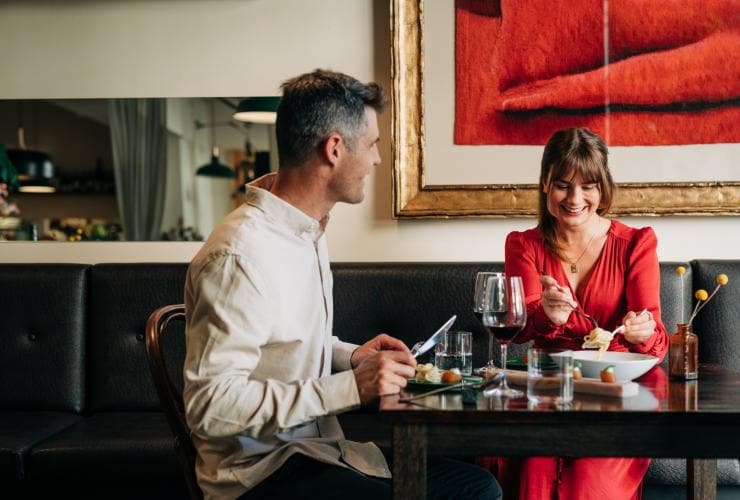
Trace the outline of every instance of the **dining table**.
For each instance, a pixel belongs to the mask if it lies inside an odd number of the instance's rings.
[[[639,387],[636,395],[624,398],[575,392],[573,401],[569,405],[531,404],[526,397],[512,398],[485,397],[481,391],[451,391],[421,398],[409,403],[399,401],[415,394],[407,388],[398,394],[381,397],[379,404],[380,417],[391,425],[393,499],[426,499],[426,464],[428,455],[467,457],[480,456],[522,457],[535,456],[585,457],[658,457],[687,459],[687,499],[716,499],[717,458],[740,458],[740,371],[713,364],[700,364],[698,380],[670,380],[663,366],[656,366],[635,381]]]

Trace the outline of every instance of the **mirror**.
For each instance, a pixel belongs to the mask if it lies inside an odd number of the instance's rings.
[[[50,157],[55,171],[47,183],[54,189],[53,193],[10,192],[4,200],[5,213],[0,209],[0,239],[13,240],[203,240],[221,219],[241,202],[244,183],[275,168],[277,164],[274,125],[238,122],[231,117],[242,98],[238,97],[197,98],[1,100],[0,105],[0,141],[11,154],[24,150],[42,152]],[[217,161],[233,171],[233,178],[195,176],[198,168],[211,162],[213,148],[218,148]],[[128,221],[143,217],[145,229],[134,231]],[[142,156],[147,158],[145,167],[130,169]],[[160,134],[145,132],[156,122]]]

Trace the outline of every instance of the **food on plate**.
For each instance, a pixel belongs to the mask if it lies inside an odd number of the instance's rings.
[[[597,360],[600,360],[603,352],[607,350],[612,338],[611,332],[597,327],[590,331],[589,334],[584,337],[584,341],[582,345],[582,349],[598,348],[599,352],[597,356]]]
[[[602,382],[612,383],[616,381],[616,377],[614,371],[614,365],[609,365],[600,371],[600,378]]]
[[[418,382],[426,382],[439,383],[441,380],[441,375],[439,371],[436,366],[431,363],[427,363],[423,364],[417,365],[416,369],[415,380]]]
[[[583,377],[581,369],[581,365],[580,361],[576,361],[574,364],[572,373],[572,377],[574,380],[578,380],[582,378]]]
[[[459,369],[455,368],[448,370],[440,371],[433,363],[417,364],[414,380],[417,382],[428,383],[460,383],[463,378]]]
[[[441,381],[444,383],[458,383],[462,381],[462,374],[458,368],[452,368],[452,369],[441,372]]]

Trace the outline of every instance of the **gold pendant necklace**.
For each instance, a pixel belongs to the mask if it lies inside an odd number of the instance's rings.
[[[587,243],[583,250],[579,256],[575,261],[569,262],[570,268],[571,273],[576,274],[579,272],[578,263],[585,254],[595,237],[598,232],[598,227],[596,232],[594,232]]]

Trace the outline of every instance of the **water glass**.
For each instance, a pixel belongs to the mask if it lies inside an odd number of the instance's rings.
[[[573,401],[573,351],[565,351],[555,352],[551,350],[536,348],[529,348],[527,354],[527,395],[529,402],[536,404],[545,404],[564,405]]]
[[[443,339],[437,344],[435,354],[435,365],[440,371],[458,368],[462,375],[472,375],[472,333],[464,331],[450,331],[445,334]]]

